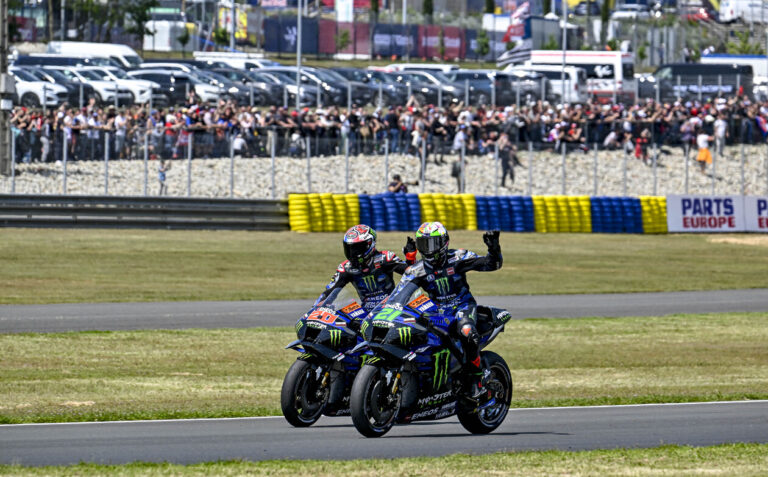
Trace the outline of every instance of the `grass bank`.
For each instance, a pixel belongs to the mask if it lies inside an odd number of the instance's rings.
[[[91,302],[286,299],[315,297],[326,284],[342,257],[340,233],[312,234],[211,231],[81,230],[3,229],[0,245],[0,288],[0,304]],[[503,269],[495,273],[474,273],[470,281],[476,295],[633,292],[759,288],[768,287],[768,256],[765,246],[735,242],[712,242],[712,236],[690,235],[504,234],[501,239],[505,262]],[[451,245],[484,252],[480,232],[451,231]],[[381,233],[378,248],[400,251],[405,241],[406,233]]]
[[[185,466],[170,464],[139,463],[124,465],[81,464],[72,466],[31,468],[18,466],[0,466],[0,473],[23,476],[72,475],[82,476],[101,475],[122,476],[191,476],[214,475],[220,476],[253,475],[285,476],[310,475],[321,477],[345,475],[359,477],[398,476],[461,476],[483,474],[501,476],[566,475],[575,477],[615,475],[620,476],[707,476],[716,475],[745,477],[765,475],[765,470],[768,466],[768,444],[730,444],[710,447],[665,446],[649,449],[627,449],[584,451],[508,452],[477,456],[457,455],[433,458],[372,459],[344,461],[276,461],[248,462],[236,461],[205,463]]]
[[[296,336],[291,328],[160,331],[92,332],[0,335],[0,387],[3,391],[3,401],[0,405],[0,423],[251,416],[279,414],[279,392],[282,380],[296,353],[282,348]],[[732,313],[642,318],[545,319],[512,321],[491,347],[508,361],[515,384],[514,407],[704,401],[768,398],[768,315]]]

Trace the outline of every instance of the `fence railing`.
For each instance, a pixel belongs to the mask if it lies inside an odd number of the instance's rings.
[[[48,195],[0,195],[0,226],[33,226],[134,228],[203,229],[288,230],[287,201],[159,198]]]
[[[196,196],[281,198],[289,192],[368,192],[384,189],[392,174],[403,174],[416,192],[464,192],[500,194],[508,176],[519,194],[597,194],[603,191],[627,195],[682,193],[768,193],[768,149],[766,133],[755,120],[732,119],[715,132],[713,123],[706,123],[700,133],[707,136],[709,155],[702,158],[694,130],[681,128],[682,123],[633,121],[613,122],[586,121],[575,123],[527,123],[513,118],[504,123],[481,128],[455,129],[451,126],[408,130],[381,127],[333,128],[221,128],[203,130],[169,129],[114,131],[99,129],[54,132],[49,137],[36,130],[14,131],[12,146],[14,164],[1,192],[163,196],[172,182],[174,195]],[[217,186],[200,190],[203,174],[198,159],[213,159]],[[48,185],[17,189],[17,171]],[[71,179],[88,186],[72,188]],[[126,192],[122,186],[132,180],[132,188]]]

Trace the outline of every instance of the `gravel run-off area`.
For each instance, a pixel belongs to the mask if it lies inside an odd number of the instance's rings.
[[[521,166],[515,168],[516,179],[512,185],[507,181],[506,187],[495,187],[502,171],[491,156],[467,156],[466,161],[466,192],[478,195],[622,195],[624,191],[624,167],[626,163],[626,193],[631,196],[685,194],[686,162],[682,149],[665,147],[659,151],[656,169],[621,151],[568,152],[563,169],[563,156],[557,153],[520,151]],[[305,158],[280,157],[275,159],[274,198],[285,198],[289,192],[308,192],[308,177],[311,177],[311,192],[358,193],[377,193],[386,191],[387,175],[400,174],[409,185],[409,192],[423,192],[419,183],[421,158],[392,154],[387,160],[381,155],[362,155],[349,157],[349,173],[345,175],[346,161],[345,156],[319,157]],[[168,196],[187,196],[189,174],[192,197],[230,197],[230,192],[236,198],[272,198],[271,158],[216,159],[174,160],[167,174]],[[17,164],[16,177],[0,176],[0,193],[35,194],[60,194],[64,192],[64,166],[60,163]],[[159,189],[158,174],[159,161],[136,161],[109,161],[108,195],[143,196],[147,177],[147,195],[156,195]],[[105,165],[102,160],[67,163],[66,194],[103,195],[105,191]],[[742,193],[741,146],[727,147],[722,157],[715,156],[714,190],[716,194],[738,194]],[[744,146],[744,193],[748,195],[768,195],[768,148],[764,146]],[[457,191],[457,180],[451,176],[451,165],[459,157],[445,156],[445,163],[437,165],[428,157],[424,192],[452,193]],[[688,162],[688,192],[692,194],[712,194],[712,165],[702,174],[696,162],[694,148]]]

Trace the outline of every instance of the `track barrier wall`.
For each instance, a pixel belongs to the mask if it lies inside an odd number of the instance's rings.
[[[288,201],[291,230],[298,232],[342,232],[359,223],[370,225],[378,231],[415,231],[422,222],[440,221],[450,230],[486,230],[497,229],[509,232],[570,233],[619,233],[652,234],[667,233],[667,197],[649,196],[634,197],[580,196],[476,196],[469,194],[401,194],[387,193],[371,195],[365,194],[329,194],[290,194]]]

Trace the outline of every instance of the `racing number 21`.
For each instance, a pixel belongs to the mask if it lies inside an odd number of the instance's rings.
[[[322,310],[316,310],[311,313],[307,319],[310,320],[320,321],[324,323],[333,323],[335,320],[335,315],[326,311]]]
[[[386,320],[391,321],[402,314],[401,310],[396,310],[392,308],[385,308],[375,316],[375,319]]]

